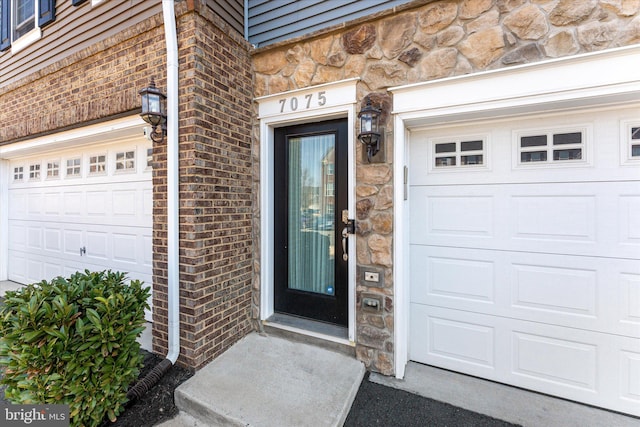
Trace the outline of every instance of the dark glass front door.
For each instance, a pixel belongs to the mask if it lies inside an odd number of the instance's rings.
[[[341,212],[347,208],[347,155],[348,139],[346,119],[329,121],[275,129],[274,189],[275,213],[274,246],[274,301],[275,311],[345,326],[347,322],[347,287],[348,264],[344,259],[340,233],[342,229]]]

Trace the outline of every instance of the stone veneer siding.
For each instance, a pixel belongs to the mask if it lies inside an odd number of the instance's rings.
[[[418,0],[404,6],[306,37],[258,49],[253,54],[256,97],[356,77],[361,77],[357,90],[359,106],[363,106],[365,95],[372,98],[374,105],[384,105],[388,112],[392,103],[387,88],[408,84],[611,48],[640,42],[640,0],[452,0],[438,1]],[[357,284],[356,353],[369,369],[387,374],[394,373],[393,262],[393,209],[392,142],[393,122],[386,116],[386,153],[381,163],[366,164],[361,153],[361,144],[357,144],[356,166],[357,262]],[[360,301],[365,294],[380,296],[384,302],[383,314],[371,314],[360,309]],[[361,278],[363,269],[383,272],[384,280],[381,287],[370,286]],[[254,169],[255,231],[259,230],[258,205],[259,168]],[[256,245],[256,268],[254,274],[254,294],[259,292],[260,252]],[[259,129],[254,127],[254,163],[259,164]],[[259,295],[254,295],[254,317],[259,309]]]
[[[200,1],[182,1],[176,3],[179,58],[180,232],[179,266],[180,270],[181,352],[178,364],[198,369],[251,331],[252,232],[251,165],[252,76],[248,43]],[[0,89],[0,145],[138,113],[140,109],[139,90],[147,86],[152,75],[160,89],[166,91],[166,47],[162,15],[158,14],[145,22],[129,28],[22,79]],[[161,354],[167,354],[167,288],[166,143],[154,143],[153,164],[153,351]]]

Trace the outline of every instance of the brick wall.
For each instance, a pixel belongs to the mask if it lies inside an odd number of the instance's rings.
[[[251,140],[250,136],[252,83],[248,45],[207,8],[196,3],[196,8],[178,16],[180,103],[180,182],[180,292],[181,350],[180,363],[199,369],[253,329],[250,320],[252,263]],[[166,149],[157,146],[153,157],[158,161],[154,173],[154,352],[163,353],[167,351],[166,166]]]
[[[179,250],[181,346],[180,364],[198,369],[252,330],[250,319],[252,260],[251,141],[250,134],[252,91],[252,79],[248,44],[201,2],[177,2],[176,9],[179,42],[180,246]],[[166,90],[166,49],[162,15],[158,14],[151,19],[127,29],[22,79],[0,89],[0,143],[7,143],[107,120],[125,114],[136,114],[140,108],[139,90],[147,86],[152,75],[160,89]],[[164,355],[167,350],[167,180],[166,143],[154,143],[153,166],[153,257],[154,351]]]
[[[164,86],[165,52],[164,34],[161,16],[155,16],[142,24],[132,27],[65,59],[0,89],[0,144],[98,121],[140,108],[139,90],[148,85],[150,76],[155,76],[160,87]]]

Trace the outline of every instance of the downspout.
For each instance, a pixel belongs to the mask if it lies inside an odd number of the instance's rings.
[[[174,0],[162,0],[167,57],[167,223],[168,233],[167,237],[168,263],[167,267],[168,277],[168,352],[165,359],[157,365],[141,380],[128,391],[127,398],[131,401],[139,398],[155,385],[177,360],[180,352],[179,295],[179,192],[178,184],[179,172],[178,115],[179,110],[178,93],[178,52]]]
[[[179,189],[178,185],[179,177],[179,156],[178,123],[179,106],[178,97],[178,54],[176,24],[174,6],[174,0],[163,0],[163,11],[167,57],[167,181],[168,251],[168,352],[166,357],[173,365],[178,358],[180,351],[179,296]]]

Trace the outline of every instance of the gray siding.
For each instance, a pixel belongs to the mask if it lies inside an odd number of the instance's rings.
[[[42,29],[42,38],[24,49],[12,55],[11,50],[0,52],[0,88],[12,82],[25,77],[30,74],[82,50],[149,18],[162,10],[161,0],[110,0],[91,8],[90,0],[79,6],[73,6],[71,0],[57,0],[55,21]]]
[[[299,36],[361,17],[407,3],[407,0],[248,0],[248,38],[250,42],[258,47]]]
[[[207,6],[217,14],[236,31],[243,36],[245,35],[244,28],[245,25],[244,20],[244,0],[207,0]]]

